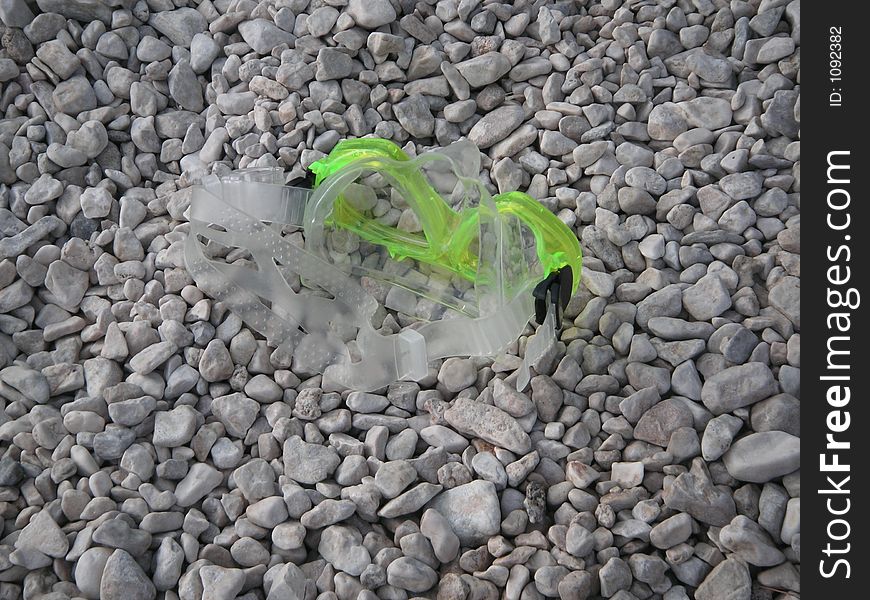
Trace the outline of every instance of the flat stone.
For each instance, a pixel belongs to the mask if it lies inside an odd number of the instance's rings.
[[[750,405],[776,394],[778,390],[778,386],[769,367],[761,362],[752,362],[744,365],[739,365],[725,369],[708,378],[704,383],[701,394],[701,399],[705,406],[717,415],[727,413],[741,407]]]
[[[219,485],[223,482],[223,474],[206,463],[195,463],[190,467],[186,476],[180,481],[175,490],[176,501],[178,506],[185,507],[191,506],[207,495]]]
[[[796,327],[800,328],[800,279],[796,277],[786,276],[769,290],[769,301],[771,305],[786,316]]]
[[[293,38],[290,33],[279,28],[271,21],[260,18],[250,20],[246,20],[241,22],[238,27],[239,32],[244,40],[253,50],[262,55],[270,55],[274,48],[283,44],[290,44]]]
[[[498,52],[489,52],[480,56],[469,59],[455,65],[459,72],[472,88],[481,88],[497,81],[507,74],[511,70],[512,65],[509,59],[504,55]]]
[[[781,431],[766,431],[768,432],[753,433],[734,442],[722,458],[725,466],[731,476],[738,480],[756,483],[764,483],[790,473],[798,469],[800,465],[800,438]]]
[[[391,562],[387,568],[387,581],[391,586],[416,593],[425,592],[434,586],[438,580],[438,574],[430,567],[416,559],[404,556]]]
[[[246,584],[245,570],[213,565],[206,565],[199,569],[198,576],[201,582],[203,600],[233,600]]]
[[[445,419],[453,428],[462,433],[475,436],[506,449],[523,454],[531,450],[531,441],[528,435],[520,426],[514,418],[499,408],[466,398],[458,398],[444,414]]]
[[[148,21],[149,25],[167,37],[175,45],[189,48],[195,34],[205,31],[208,25],[205,17],[194,8],[183,7],[175,10],[152,13]]]
[[[704,128],[712,131],[731,125],[733,114],[730,104],[727,100],[704,96],[680,103],[678,105],[685,116],[686,122],[691,126]]]
[[[415,512],[421,508],[442,490],[442,486],[425,482],[423,482],[396,497],[385,504],[377,514],[381,517],[387,518],[391,518],[400,516]]]
[[[369,29],[374,29],[396,21],[397,15],[393,6],[388,0],[350,0],[345,11],[353,18],[355,23],[360,26]]]
[[[749,571],[745,563],[737,558],[728,558],[715,566],[695,591],[695,599],[700,600],[750,600],[752,593],[752,583]]]
[[[753,198],[759,195],[762,190],[762,179],[756,172],[745,172],[743,173],[735,173],[727,175],[719,181],[719,185],[722,190],[732,198],[736,200],[744,200]]]
[[[693,417],[688,408],[681,401],[670,399],[666,399],[656,404],[643,414],[634,429],[634,438],[664,447],[668,445],[672,433],[682,427],[689,427],[693,425]]]
[[[468,139],[473,142],[481,149],[486,149],[509,136],[521,125],[525,117],[525,112],[521,106],[515,105],[506,105],[498,108],[488,113],[475,124],[468,133]]]

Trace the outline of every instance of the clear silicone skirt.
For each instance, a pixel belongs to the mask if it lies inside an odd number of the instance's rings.
[[[465,141],[411,158],[387,140],[367,139],[341,142],[328,156],[310,167],[316,175],[314,190],[285,186],[281,169],[238,170],[222,177],[208,176],[193,191],[190,213],[190,232],[185,251],[188,270],[204,292],[225,303],[272,344],[293,355],[295,370],[318,374],[347,388],[373,391],[397,380],[423,378],[431,360],[452,356],[498,355],[519,337],[534,312],[533,288],[550,273],[566,267],[574,271],[573,289],[579,279],[580,249],[575,235],[541,204],[519,191],[492,197],[479,178],[481,154],[473,144]]]

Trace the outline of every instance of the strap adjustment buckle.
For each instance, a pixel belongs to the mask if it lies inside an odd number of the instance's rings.
[[[535,319],[537,323],[542,324],[546,318],[549,308],[547,304],[551,305],[555,318],[555,329],[562,329],[562,313],[570,301],[573,287],[573,271],[569,264],[556,271],[552,272],[542,281],[537,284],[532,292],[535,299]]]

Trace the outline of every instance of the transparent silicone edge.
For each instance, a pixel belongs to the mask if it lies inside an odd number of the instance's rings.
[[[462,317],[425,324],[418,329],[385,336],[373,330],[369,319],[362,319],[358,324],[361,332],[358,338],[362,360],[358,362],[340,361],[329,366],[326,371],[345,387],[367,391],[379,389],[394,381],[404,379],[419,379],[427,374],[429,360],[451,356],[495,355],[504,350],[521,332],[533,312],[531,293],[520,293],[503,313],[475,319]],[[219,283],[222,274],[216,269],[210,270],[197,235],[208,237],[207,225],[214,213],[206,203],[211,199],[223,202],[246,218],[255,220],[243,207],[249,204],[258,184],[245,182],[238,184],[237,197],[232,199],[223,196],[223,186],[217,178],[209,178],[201,191],[195,190],[191,202],[191,233],[186,244],[185,255],[191,275],[197,283],[208,281],[219,284],[211,287],[218,289],[225,285],[246,299],[241,301],[236,294],[223,294],[221,300],[238,312],[251,327],[251,319],[260,323],[254,329],[278,345],[287,341],[276,337],[290,338],[297,342],[302,332],[257,301],[253,295],[231,281]],[[324,284],[324,277],[317,276],[317,270],[329,269],[344,274],[331,265],[325,265],[322,260],[306,251],[294,246],[296,252],[300,252],[300,258],[316,268],[308,277],[318,284]],[[350,283],[338,284],[333,272],[330,282],[323,286],[331,292]],[[255,315],[250,306],[260,304],[264,311],[257,308]],[[243,233],[237,234],[239,243],[246,241]],[[279,329],[277,337],[273,326]]]

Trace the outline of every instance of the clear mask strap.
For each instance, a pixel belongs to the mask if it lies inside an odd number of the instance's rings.
[[[555,312],[552,307],[548,302],[549,307],[544,321],[537,329],[535,333],[528,341],[523,361],[518,372],[518,376],[516,386],[519,391],[524,391],[531,380],[530,367],[543,357],[556,341],[556,333]]]

